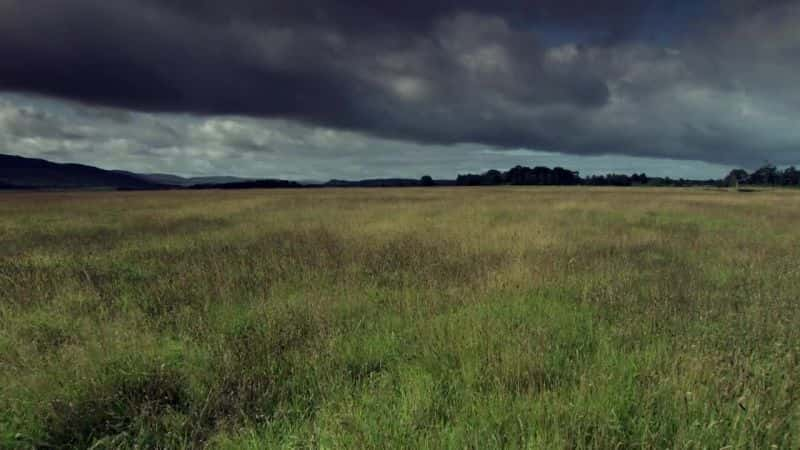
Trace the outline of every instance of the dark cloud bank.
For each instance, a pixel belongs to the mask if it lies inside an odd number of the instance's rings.
[[[218,142],[212,151],[279,153],[313,139],[306,134],[330,132],[329,138],[349,147],[328,151],[357,152],[357,141],[375,139],[389,151],[399,151],[399,141],[414,149],[478,144],[488,148],[544,150],[580,155],[611,154],[706,161],[720,164],[797,163],[800,156],[800,89],[800,3],[787,1],[715,0],[706,2],[609,0],[478,1],[232,0],[10,0],[0,3],[0,90],[80,101],[83,105],[64,113],[45,101],[23,107],[14,95],[0,109],[0,128],[7,141],[61,152],[100,145],[161,154],[199,142]],[[166,117],[150,113],[189,113]]]

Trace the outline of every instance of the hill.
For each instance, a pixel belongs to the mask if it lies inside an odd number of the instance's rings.
[[[163,173],[152,173],[142,174],[119,170],[115,170],[114,172],[126,174],[137,177],[146,181],[159,184],[186,187],[196,185],[211,185],[231,183],[236,183],[254,181],[254,179],[229,176],[212,176],[190,177],[184,177],[176,175]]]
[[[33,188],[58,189],[82,189],[95,188],[118,189],[156,189],[168,187],[163,184],[152,182],[132,174],[123,173],[101,169],[96,167],[78,164],[62,164],[39,159],[0,154],[0,183],[14,187],[22,186]]]

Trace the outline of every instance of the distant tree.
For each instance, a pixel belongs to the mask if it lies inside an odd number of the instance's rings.
[[[642,185],[647,184],[649,179],[645,173],[638,174],[634,173],[630,178],[631,183],[635,185]]]
[[[526,178],[530,168],[517,165],[509,170],[504,175],[504,181],[509,184],[516,185],[521,185],[525,184]]]
[[[553,176],[554,180],[553,184],[560,185],[574,185],[579,184],[581,180],[579,173],[580,172],[567,170],[561,167],[555,167],[553,170]]]
[[[503,184],[504,180],[503,174],[499,171],[493,169],[486,172],[482,175],[482,180],[481,184],[486,185],[498,185]]]
[[[605,175],[591,175],[583,179],[578,172],[559,167],[551,168],[543,166],[529,167],[518,165],[506,171],[490,170],[481,174],[470,174],[458,175],[455,184],[472,186],[485,185],[569,185],[612,186],[652,185],[657,186],[724,186],[727,180],[719,179],[698,180],[690,179],[672,179],[668,177],[649,178],[645,173],[635,173],[631,175],[610,173]],[[800,171],[791,171],[766,173],[765,177],[772,183],[780,182],[785,179],[784,183],[795,182],[800,183]],[[731,179],[749,180],[748,172],[739,169],[728,174]]]
[[[585,179],[585,184],[595,186],[602,186],[607,185],[606,177],[597,175],[593,175]]]
[[[420,180],[420,184],[423,186],[434,186],[434,181],[431,176],[427,175],[423,175]]]
[[[800,185],[800,173],[793,165],[784,170],[781,177],[783,185],[787,185],[792,186]]]
[[[457,185],[468,186],[477,186],[481,184],[482,176],[473,174],[467,174],[461,175],[461,174],[457,176],[456,183]]]
[[[768,165],[763,166],[751,174],[749,178],[749,183],[757,185],[774,185],[778,183],[779,179],[779,174],[777,168],[770,164],[766,164]]]
[[[630,177],[626,175],[622,174],[607,174],[606,177],[606,185],[615,186],[630,186],[632,185]]]
[[[732,187],[736,187],[741,184],[746,184],[750,177],[746,170],[740,169],[733,169],[725,178],[725,184]]]
[[[537,166],[527,172],[524,184],[531,185],[546,185],[553,184],[553,172],[550,168],[542,166]]]

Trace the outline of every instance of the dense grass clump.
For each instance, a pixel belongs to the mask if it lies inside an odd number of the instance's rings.
[[[8,193],[0,196],[0,448],[800,448],[800,264],[800,194],[786,189],[742,194],[735,191],[690,189],[506,188],[104,193]]]

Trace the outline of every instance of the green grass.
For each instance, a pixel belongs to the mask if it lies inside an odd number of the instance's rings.
[[[748,193],[683,189],[520,188],[105,193],[21,193],[0,195],[0,448],[543,448],[800,448],[800,249],[800,191],[776,190]]]

